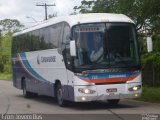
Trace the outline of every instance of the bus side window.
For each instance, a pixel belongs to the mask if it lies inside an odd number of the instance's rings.
[[[68,24],[65,24],[64,26],[63,35],[62,46],[62,50],[67,47],[69,47],[69,43],[67,42],[69,42],[68,37],[70,34],[70,28]]]
[[[62,54],[62,46],[63,32],[63,28],[64,22],[60,22],[59,24],[58,22],[58,28],[59,30],[58,35],[59,33],[58,42],[58,50],[59,54]]]

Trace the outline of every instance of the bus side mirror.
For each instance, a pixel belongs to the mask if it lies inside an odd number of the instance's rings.
[[[147,50],[148,52],[152,52],[153,50],[153,48],[152,37],[147,37]]]
[[[70,41],[70,55],[73,57],[77,56],[76,55],[76,45],[74,40]]]
[[[70,35],[68,35],[70,34],[66,35],[66,43],[64,44],[69,44],[71,39]]]

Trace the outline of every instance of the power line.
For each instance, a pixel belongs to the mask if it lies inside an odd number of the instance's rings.
[[[38,4],[35,6],[44,6],[45,8],[45,20],[47,20],[47,15],[48,17],[47,12],[47,7],[56,6],[55,4],[48,4],[44,3],[46,4]]]

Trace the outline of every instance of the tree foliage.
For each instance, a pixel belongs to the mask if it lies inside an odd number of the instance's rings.
[[[1,31],[2,31],[0,38],[0,72],[11,73],[11,38],[13,33],[19,31],[22,27],[23,29],[23,25],[17,20],[13,19],[3,19],[5,20],[0,20]]]
[[[48,15],[48,19],[50,19],[54,17],[57,17],[57,13],[53,14],[50,14]]]
[[[0,20],[0,24],[2,32],[5,33],[12,32],[13,33],[18,31],[22,28],[24,27],[18,20],[14,19],[3,19],[5,20]]]
[[[1,57],[1,64],[3,65],[3,69],[1,69],[1,72],[10,73],[11,73],[11,41],[12,33],[10,32],[6,34],[7,35],[2,36],[2,42]]]
[[[12,34],[13,33],[9,32],[6,34],[1,36],[1,44],[0,49],[1,47],[0,54],[0,72],[5,72],[10,73],[11,71],[11,38]]]
[[[81,2],[81,6],[76,6],[73,8],[76,12],[76,10],[81,10],[78,12],[83,13],[87,13],[92,12],[92,8],[94,4],[94,1],[88,1],[84,0]]]

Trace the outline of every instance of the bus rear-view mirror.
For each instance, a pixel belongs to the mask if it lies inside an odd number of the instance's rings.
[[[76,55],[76,45],[74,40],[70,41],[70,55],[73,57],[77,56]]]
[[[148,52],[152,52],[153,50],[153,48],[152,37],[147,37],[147,50]]]

